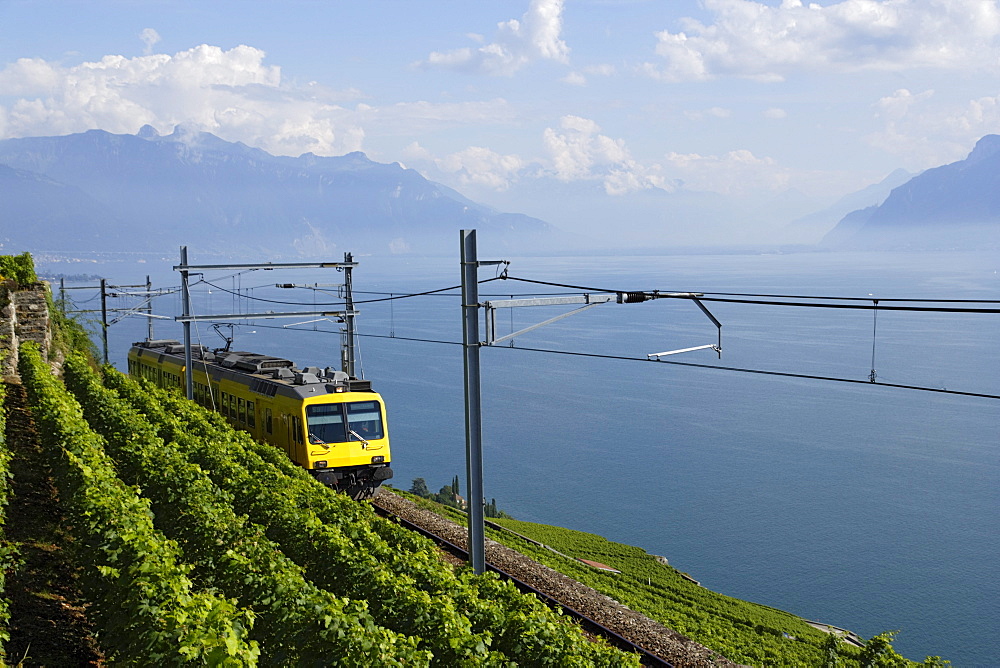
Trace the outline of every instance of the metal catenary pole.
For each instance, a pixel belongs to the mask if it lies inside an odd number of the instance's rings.
[[[480,364],[480,346],[478,320],[478,266],[475,230],[461,230],[460,237],[461,246],[462,306],[465,393],[468,536],[468,550],[473,571],[479,575],[485,571],[484,519],[482,502],[484,498],[483,485],[482,429]]]
[[[189,320],[183,320],[183,332],[185,355],[186,396],[190,400],[194,400],[193,383],[193,374],[189,372],[193,367],[192,361],[191,338],[191,324]],[[184,317],[189,317],[191,313],[191,307],[187,250],[187,246],[180,246],[180,255],[182,294],[182,311]]]
[[[297,268],[323,268],[342,269],[349,272],[352,267],[357,266],[349,253],[345,255],[345,262],[318,262],[274,263],[199,265],[188,265],[187,246],[181,246],[181,263],[173,268],[181,274],[183,304],[182,315],[173,317],[175,321],[182,323],[184,328],[185,368],[192,369],[192,359],[190,325],[192,321],[239,320],[254,318],[276,318],[312,316],[335,317],[346,321],[358,314],[353,309],[342,311],[279,312],[221,314],[206,314],[195,317],[192,313],[189,279],[189,273],[193,270],[265,270]],[[186,373],[187,397],[193,400],[193,374]],[[354,359],[353,345],[350,354],[342,352],[341,359]],[[353,333],[353,319],[351,323]],[[353,344],[353,335],[350,340]]]
[[[356,378],[355,371],[355,330],[354,307],[352,289],[352,276],[353,258],[352,253],[344,252],[344,286],[345,308],[347,314],[344,319],[346,342],[342,370],[347,373],[350,378]]]
[[[102,278],[100,283],[101,297],[102,338],[103,346],[103,362],[106,366],[109,362],[108,337],[107,304],[107,300],[106,279]]]
[[[152,289],[150,277],[148,274],[146,277],[146,289],[148,304],[146,308],[147,318],[147,337],[150,341],[154,339],[154,333],[152,299]]]

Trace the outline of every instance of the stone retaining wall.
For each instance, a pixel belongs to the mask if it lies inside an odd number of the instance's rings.
[[[0,354],[3,358],[0,364],[0,372],[6,381],[16,376],[18,359],[17,350],[22,341],[35,341],[42,351],[43,358],[47,356],[51,343],[51,333],[50,320],[46,296],[48,289],[48,284],[40,282],[16,291],[10,291],[5,288],[0,288],[0,303],[6,303],[0,312]]]

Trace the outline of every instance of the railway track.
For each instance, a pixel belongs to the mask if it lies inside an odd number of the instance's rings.
[[[644,666],[668,666],[700,668],[704,666],[738,666],[720,655],[635,612],[573,580],[498,544],[488,541],[487,552],[487,568],[509,580],[522,591],[532,593],[551,606],[556,606],[579,623],[584,632],[605,638],[610,644],[638,655]],[[410,502],[386,490],[381,490],[371,502],[376,512],[428,537],[454,558],[466,561],[465,528],[435,514],[419,508]]]

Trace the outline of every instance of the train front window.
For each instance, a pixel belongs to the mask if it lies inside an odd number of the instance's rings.
[[[383,438],[383,428],[379,403],[375,401],[346,403],[351,440],[371,440]]]
[[[328,404],[316,404],[307,406],[306,414],[310,443],[339,443],[362,440],[366,441],[384,438],[384,431],[381,415],[380,404],[375,401]]]
[[[347,441],[342,404],[316,404],[307,406],[306,414],[310,442],[317,443],[338,443]]]

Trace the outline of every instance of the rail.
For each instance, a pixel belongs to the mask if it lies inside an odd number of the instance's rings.
[[[622,650],[638,654],[643,665],[653,667],[667,667],[674,668],[672,664],[634,643],[570,606],[499,568],[487,562],[487,569],[510,581],[522,592],[534,594],[551,607],[561,608],[567,615],[577,621],[586,632],[603,637],[611,644]],[[378,504],[377,498],[371,500],[372,507],[380,515],[390,518],[405,527],[433,540],[437,545],[454,556],[467,561],[469,555],[464,548],[405,518]]]

